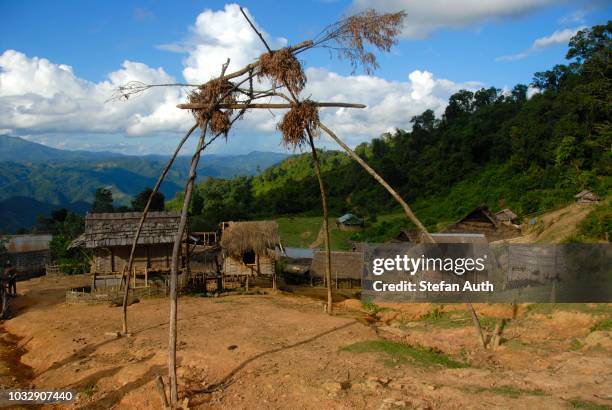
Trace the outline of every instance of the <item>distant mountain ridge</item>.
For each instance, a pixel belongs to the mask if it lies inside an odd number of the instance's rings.
[[[35,224],[37,214],[45,214],[58,207],[64,207],[76,211],[86,210],[96,188],[102,186],[111,188],[116,204],[128,205],[133,196],[148,186],[154,185],[169,156],[157,155],[134,156],[108,152],[71,151],[54,148],[15,137],[0,135],[0,231],[13,231],[19,228],[28,228]],[[219,178],[230,178],[242,175],[253,175],[285,159],[289,154],[254,151],[248,154],[238,155],[203,155],[198,168],[198,177],[212,176]],[[176,160],[161,189],[168,200],[180,191],[187,177],[191,158],[187,156],[180,156]]]

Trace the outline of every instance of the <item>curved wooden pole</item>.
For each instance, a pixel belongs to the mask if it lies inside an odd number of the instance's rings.
[[[169,160],[159,177],[153,189],[143,210],[141,218],[133,240],[128,263],[123,300],[123,334],[128,334],[127,315],[127,306],[129,294],[129,290],[130,276],[132,271],[136,246],[141,233],[144,222],[147,216],[154,196],[158,191],[160,187],[182,147],[193,132],[197,127],[197,123],[188,130],[188,131],[177,146],[172,156]]]
[[[186,183],[185,192],[180,218],[178,230],[174,239],[171,267],[170,282],[170,308],[169,331],[168,362],[168,367],[170,386],[170,400],[172,405],[176,405],[178,401],[178,394],[176,368],[177,323],[177,289],[178,281],[179,259],[183,236],[186,227],[188,212],[196,176],[196,172],[202,150],[205,142],[205,138],[208,120],[202,126],[202,132],[195,152],[192,158],[188,179]]]

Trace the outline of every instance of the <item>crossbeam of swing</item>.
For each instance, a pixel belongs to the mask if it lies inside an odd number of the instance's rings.
[[[221,109],[289,109],[296,105],[295,104],[287,103],[253,103],[249,104],[241,103],[230,104],[226,103],[215,104],[214,107]],[[343,103],[335,102],[317,102],[313,104],[321,108],[366,108],[366,105],[362,104]],[[211,109],[213,105],[209,104],[195,103],[186,103],[182,104],[178,104],[176,108],[183,109]]]

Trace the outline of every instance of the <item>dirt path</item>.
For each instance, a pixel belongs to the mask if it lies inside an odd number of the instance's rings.
[[[308,297],[280,294],[276,295],[237,295],[217,298],[181,297],[179,304],[179,376],[181,397],[189,397],[190,408],[272,409],[419,408],[445,409],[474,408],[565,408],[582,403],[609,405],[612,392],[612,347],[606,344],[607,336],[589,331],[594,324],[609,315],[609,307],[594,307],[592,312],[553,312],[523,311],[523,318],[512,321],[507,330],[508,342],[497,352],[480,352],[470,326],[462,326],[462,312],[448,313],[449,322],[418,320],[432,306],[412,305],[399,310],[391,307],[366,316],[357,300],[349,299],[337,304],[338,316],[330,317],[323,313],[323,302]],[[112,338],[105,333],[120,329],[122,309],[103,306],[68,306],[63,303],[64,289],[83,278],[39,278],[23,283],[16,301],[16,317],[4,323],[6,330],[17,336],[27,352],[20,359],[33,370],[32,383],[39,388],[71,388],[79,392],[78,408],[158,409],[161,403],[153,382],[155,375],[165,375],[168,307],[164,299],[144,300],[130,307],[131,338]],[[508,315],[507,308],[479,307],[481,315]]]
[[[309,246],[310,249],[319,248],[324,242],[325,233],[324,229],[323,222],[322,222],[316,238]]]

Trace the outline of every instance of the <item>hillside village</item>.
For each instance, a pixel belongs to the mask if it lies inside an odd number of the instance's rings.
[[[255,408],[286,408],[288,402],[299,408],[560,408],[606,409],[611,407],[612,303],[556,303],[557,276],[550,279],[540,264],[525,263],[519,276],[529,278],[528,289],[552,282],[551,303],[433,303],[425,298],[418,303],[374,302],[363,297],[366,247],[373,245],[469,244],[489,247],[531,244],[590,244],[605,258],[612,231],[610,133],[610,24],[580,31],[570,44],[567,63],[534,75],[535,94],[528,96],[528,85],[519,84],[507,92],[493,87],[453,93],[440,119],[430,109],[411,119],[412,130],[397,130],[343,152],[316,148],[310,127],[324,127],[318,117],[292,123],[291,118],[333,103],[300,100],[300,79],[282,81],[293,99],[278,127],[285,144],[308,151],[265,159],[265,167],[241,164],[249,171],[234,173],[218,164],[218,174],[195,176],[200,158],[206,130],[226,136],[238,109],[257,108],[258,90],[240,90],[250,99],[246,102],[233,99],[223,66],[220,77],[198,87],[178,109],[189,109],[202,131],[199,149],[189,161],[183,158],[169,184],[185,183],[185,187],[160,187],[167,170],[136,179],[142,184],[129,198],[116,183],[79,187],[80,208],[61,205],[38,215],[34,224],[25,224],[0,236],[0,260],[7,271],[17,275],[17,293],[11,296],[2,283],[2,317],[0,337],[0,388],[62,388],[76,392],[75,408]],[[282,49],[290,64],[299,45]],[[273,63],[260,73],[277,82]],[[393,28],[401,16],[385,14],[386,24]],[[147,162],[146,167],[163,169],[164,161]],[[376,21],[380,16],[365,13],[359,17]],[[270,48],[262,62],[276,58]],[[235,75],[256,76],[252,68]],[[358,110],[359,104],[341,103]]]

